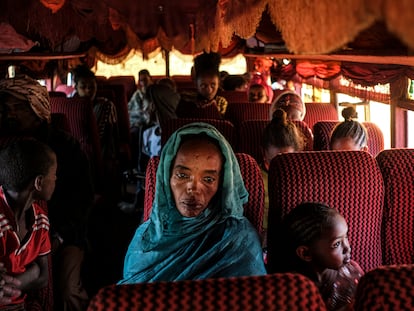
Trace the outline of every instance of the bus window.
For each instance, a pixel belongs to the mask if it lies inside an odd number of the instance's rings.
[[[376,124],[382,130],[384,137],[384,149],[389,149],[391,146],[391,120],[390,105],[374,101],[370,101],[369,107],[370,109],[370,121]]]
[[[389,149],[391,145],[391,131],[390,126],[391,122],[390,115],[390,105],[382,103],[373,101],[369,101],[367,105],[356,105],[355,107],[358,114],[358,122],[369,121],[375,123],[379,127],[383,133],[384,137],[384,148]],[[344,94],[338,93],[337,96],[337,102],[339,103],[343,102],[354,103],[359,103],[363,101],[362,99]],[[343,107],[339,106],[338,112],[339,120],[344,120],[341,114]]]
[[[408,128],[407,126],[408,134],[408,147],[410,148],[414,148],[414,111],[407,111],[407,118]]]
[[[330,91],[326,89],[316,87],[312,85],[304,83],[302,83],[301,92],[302,101],[307,102],[331,103],[330,102]]]

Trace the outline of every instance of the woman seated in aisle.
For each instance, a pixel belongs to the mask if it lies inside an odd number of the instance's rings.
[[[355,120],[357,117],[357,113],[354,107],[348,107],[342,110],[342,115],[345,120],[337,125],[333,130],[331,134],[330,141],[330,150],[357,150],[368,151],[367,140],[368,142],[368,136],[366,128],[359,122]]]
[[[248,193],[244,185],[237,160],[229,144],[216,128],[206,123],[192,123],[177,130],[168,140],[162,151],[157,173],[155,198],[149,220],[139,226],[131,242],[125,258],[124,275],[119,284],[137,283],[141,282],[187,280],[237,276],[262,275],[266,273],[263,261],[259,235],[251,224],[243,215],[243,205],[248,199]]]

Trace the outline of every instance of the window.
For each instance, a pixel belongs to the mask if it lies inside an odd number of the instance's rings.
[[[410,148],[414,148],[414,111],[407,111],[408,127],[407,128],[408,134],[408,147]]]

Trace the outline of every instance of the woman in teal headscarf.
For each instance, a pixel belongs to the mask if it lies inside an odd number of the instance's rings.
[[[141,282],[187,280],[237,276],[262,275],[266,273],[263,261],[260,239],[255,229],[243,215],[243,205],[249,198],[244,185],[237,160],[229,144],[214,126],[203,123],[192,123],[176,131],[169,139],[162,151],[157,176],[155,197],[150,218],[138,228],[130,244],[125,258],[124,275],[119,284],[137,283]]]

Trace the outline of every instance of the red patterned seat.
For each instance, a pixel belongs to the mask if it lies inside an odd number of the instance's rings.
[[[134,76],[130,75],[130,76],[110,76],[106,82],[108,84],[120,84],[124,85],[125,92],[127,100],[129,100],[137,88],[136,82]]]
[[[225,118],[234,124],[235,128],[240,128],[241,122],[248,120],[269,120],[269,116],[270,104],[253,103],[249,103],[245,102],[235,103],[229,102],[227,108],[225,115]]]
[[[314,124],[319,121],[326,120],[338,120],[338,113],[334,105],[333,105],[329,103],[315,103],[311,102],[309,103],[305,103],[306,107],[306,113],[303,121],[312,129],[313,129]]]
[[[241,123],[239,133],[239,138],[236,150],[242,153],[246,153],[254,157],[259,164],[263,160],[262,149],[262,140],[263,134],[265,127],[269,124],[269,120],[246,120]],[[305,150],[312,150],[313,142],[313,135],[309,127],[302,121],[293,121],[297,127],[300,133],[302,134],[306,141]]]
[[[190,123],[195,122],[203,122],[208,123],[212,125],[217,128],[220,132],[228,141],[233,147],[235,144],[235,138],[234,127],[232,123],[226,120],[212,119],[185,118],[179,118],[166,120],[161,124],[162,131],[161,136],[161,145],[163,146],[171,135],[178,129],[183,126]]]
[[[119,142],[120,142],[121,166],[124,167],[129,167],[129,163],[131,159],[131,149],[130,151],[131,138],[129,120],[128,105],[128,100],[126,91],[125,87],[122,83],[117,84],[116,80],[109,83],[107,79],[107,82],[98,85],[97,96],[101,96],[107,98],[113,102],[116,108],[118,120]]]
[[[239,311],[294,311],[305,310],[310,311],[327,310],[315,284],[302,275],[286,273],[269,275],[231,278],[223,278],[189,281],[143,283],[128,285],[112,285],[102,288],[91,301],[88,311],[136,310],[149,311],[222,311],[226,310]]]
[[[227,103],[233,103],[248,102],[248,96],[246,91],[220,91],[216,94],[223,97],[229,102]]]
[[[98,170],[102,168],[101,148],[99,138],[97,123],[93,110],[92,105],[88,100],[77,97],[73,98],[53,97],[50,100],[52,114],[56,113],[60,113],[65,115],[67,119],[71,133],[80,143],[82,149],[88,157],[95,165]]]
[[[319,121],[313,125],[314,141],[313,150],[329,150],[330,136],[334,128],[340,121]],[[384,149],[384,138],[383,134],[381,130],[375,123],[369,122],[361,122],[367,130],[368,138],[367,143],[368,147],[368,151],[374,156],[375,156]]]
[[[260,169],[256,161],[249,155],[240,153],[236,153],[237,160],[238,160],[241,172],[246,188],[249,193],[249,200],[244,207],[244,214],[258,231],[260,233],[262,233],[264,204],[264,186]],[[143,217],[144,221],[149,218],[155,193],[156,173],[159,161],[159,157],[151,158],[147,166],[145,186],[144,209]]]
[[[396,311],[404,311],[413,310],[414,306],[414,265],[394,265],[381,267],[368,272],[360,279],[356,293],[354,309],[356,311],[389,310]]]
[[[337,209],[347,220],[349,228],[349,238],[352,248],[352,256],[360,264],[365,272],[382,264],[381,229],[383,207],[384,189],[382,176],[376,161],[369,153],[361,151],[312,151],[310,152],[290,153],[277,155],[270,164],[268,185],[269,189],[268,260],[271,271],[277,271],[277,259],[279,255],[276,247],[278,238],[277,233],[278,224],[285,215],[300,203],[307,202],[321,202]]]
[[[384,218],[383,216],[383,240],[384,264],[409,264],[414,263],[414,149],[391,149],[382,151],[376,158],[384,179],[385,189]]]

